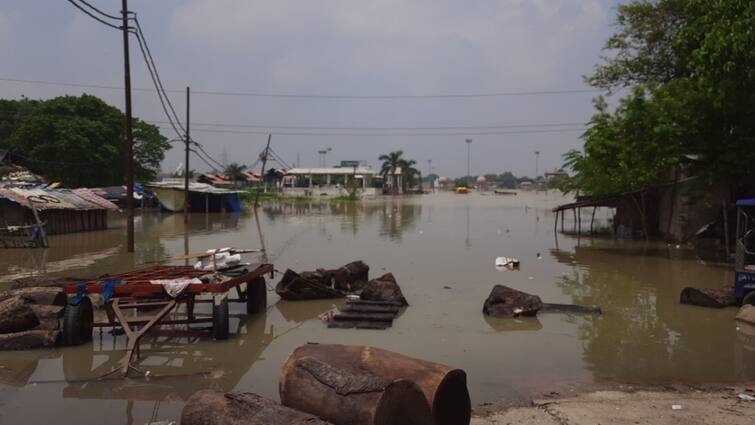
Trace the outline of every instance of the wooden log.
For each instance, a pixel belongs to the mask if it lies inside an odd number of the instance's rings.
[[[58,319],[63,317],[65,307],[54,305],[40,305],[30,304],[29,306],[39,320]]]
[[[282,406],[275,402],[261,397],[252,393],[224,393],[213,390],[202,390],[191,396],[187,401],[182,411],[180,424],[185,425],[329,425],[329,423],[311,415]]]
[[[0,301],[18,296],[22,296],[26,301],[32,304],[65,306],[67,302],[67,297],[61,288],[53,287],[32,287],[30,288],[25,288],[13,289],[8,291],[0,292]]]
[[[734,294],[733,288],[714,289],[706,288],[685,287],[680,294],[680,303],[714,308],[723,308],[729,306],[737,306],[738,303]]]
[[[735,320],[750,324],[755,326],[755,305],[746,304],[741,307],[736,316]]]
[[[0,302],[0,333],[11,333],[29,330],[39,325],[39,321],[32,310],[21,296],[16,296],[4,300]]]
[[[11,289],[17,289],[39,287],[62,287],[68,284],[84,281],[89,279],[62,277],[38,276],[32,276],[15,279],[11,285]]]
[[[56,346],[59,340],[60,331],[56,330],[30,330],[14,333],[0,334],[0,350],[23,350],[41,348],[50,348]]]
[[[281,403],[286,406],[316,415],[338,425],[429,425],[433,423],[430,408],[420,388],[413,382],[406,380],[394,380],[353,369],[335,366],[312,357],[291,358],[282,369],[279,386]]]
[[[393,324],[390,322],[381,322],[359,321],[332,321],[328,323],[328,328],[343,329],[362,329],[383,330],[388,329]]]
[[[365,313],[388,313],[396,315],[400,312],[400,308],[395,306],[385,305],[356,304],[345,304],[347,305],[340,310],[344,312]]]
[[[565,304],[543,303],[543,305],[539,312],[557,313],[566,313],[589,314],[601,315],[603,310],[599,307],[587,306],[582,306],[570,304]]]
[[[305,357],[312,357],[338,368],[359,370],[391,380],[405,379],[417,384],[429,402],[436,425],[468,425],[471,418],[471,403],[466,383],[466,374],[463,370],[436,363],[430,362],[374,347],[321,344],[307,344],[296,349],[289,357],[282,370],[286,370],[298,359]]]
[[[385,313],[341,313],[333,315],[334,321],[367,321],[388,322],[392,322],[395,317],[395,314]]]
[[[347,304],[356,305],[364,305],[387,306],[391,306],[400,307],[403,305],[399,302],[395,301],[388,301],[366,300],[359,299],[357,300],[347,299],[346,302]]]

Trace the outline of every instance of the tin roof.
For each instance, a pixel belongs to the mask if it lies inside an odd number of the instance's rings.
[[[74,190],[62,189],[54,190],[40,189],[0,188],[0,199],[4,198],[22,206],[28,208],[34,208],[38,210],[56,209],[79,210],[118,210],[117,206],[109,201],[94,194],[91,190],[83,188]]]

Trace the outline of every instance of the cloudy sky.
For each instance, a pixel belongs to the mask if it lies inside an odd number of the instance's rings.
[[[216,159],[251,164],[264,146],[267,131],[273,132],[273,148],[290,164],[299,159],[302,166],[318,166],[318,150],[331,146],[327,161],[368,160],[376,167],[378,154],[401,149],[427,172],[429,158],[436,174],[455,176],[466,174],[466,138],[471,138],[471,174],[511,172],[534,175],[536,151],[540,151],[540,171],[560,166],[562,152],[581,145],[578,128],[592,115],[592,93],[582,79],[599,59],[601,47],[611,31],[617,0],[200,0],[131,0],[128,7],[137,13],[166,88],[180,90],[187,86],[198,92],[316,95],[311,97],[236,96],[196,93],[192,97],[192,135]],[[123,86],[122,40],[118,32],[91,19],[64,0],[3,0],[0,10],[0,79],[19,79],[110,86]],[[22,83],[0,80],[0,98],[46,98],[67,94],[91,93],[122,109],[124,103],[122,90]],[[149,121],[165,122],[155,91],[137,91],[134,95],[134,115]],[[152,82],[134,41],[132,45],[133,87],[149,88]],[[120,0],[88,0],[92,4],[115,15],[120,9]],[[181,152],[173,148],[162,166],[171,171],[181,160]],[[426,95],[517,93],[520,95],[464,97],[422,97]],[[180,117],[184,119],[185,101],[182,93],[170,93]],[[576,91],[572,93],[525,95],[521,92],[547,92]],[[164,129],[165,136],[176,137],[170,130]],[[195,169],[209,168],[198,162]]]

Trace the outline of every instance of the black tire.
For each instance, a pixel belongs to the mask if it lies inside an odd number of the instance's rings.
[[[213,337],[217,340],[226,340],[229,336],[229,303],[227,298],[225,298],[218,304],[213,304]]]
[[[742,305],[751,305],[755,306],[755,290],[751,291],[745,295],[742,301]]]
[[[247,314],[258,314],[264,312],[267,307],[267,286],[264,277],[258,276],[247,283],[246,294]]]
[[[93,310],[92,303],[89,297],[84,296],[78,305],[67,304],[64,311],[63,330],[63,344],[69,346],[79,345],[92,339],[93,325]]]

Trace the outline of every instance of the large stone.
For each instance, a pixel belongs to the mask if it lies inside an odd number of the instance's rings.
[[[541,299],[537,296],[525,293],[503,285],[495,285],[490,294],[484,303],[483,313],[495,317],[534,316],[543,306]]]
[[[739,321],[747,323],[751,325],[755,326],[755,305],[743,305],[740,309],[735,318]]]
[[[370,281],[362,289],[360,296],[361,300],[374,301],[384,301],[397,302],[404,306],[409,306],[402,292],[400,287],[397,283],[395,278],[392,273],[388,273],[378,278]]]
[[[699,306],[715,308],[721,308],[738,305],[734,292],[733,287],[718,289],[705,288],[685,287],[680,294],[680,303]]]

